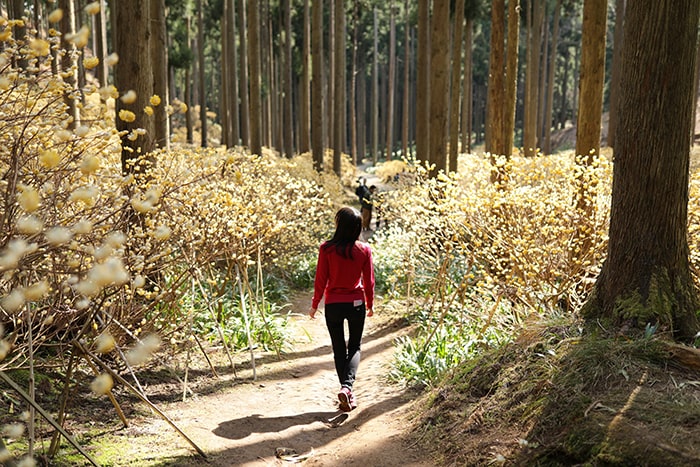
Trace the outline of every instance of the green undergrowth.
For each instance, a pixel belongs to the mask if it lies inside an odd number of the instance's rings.
[[[531,326],[510,344],[487,352],[458,366],[426,398],[414,432],[424,446],[434,446],[440,465],[522,465],[555,466],[563,465],[666,466],[698,465],[700,461],[700,375],[675,363],[662,340],[646,338],[634,340],[601,337],[586,333],[575,322],[564,325]]]

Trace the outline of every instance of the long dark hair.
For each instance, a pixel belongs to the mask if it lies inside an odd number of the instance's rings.
[[[332,239],[326,242],[324,248],[335,247],[337,253],[342,257],[352,259],[352,249],[355,243],[358,239],[360,235],[362,227],[362,221],[360,213],[355,209],[351,207],[343,207],[336,213],[335,218],[336,229]]]

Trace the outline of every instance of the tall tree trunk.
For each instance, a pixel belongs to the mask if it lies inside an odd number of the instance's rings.
[[[115,68],[115,85],[122,95],[131,90],[136,92],[136,100],[125,104],[122,99],[115,99],[116,129],[124,133],[121,139],[123,151],[121,155],[122,169],[124,173],[140,172],[139,166],[135,166],[130,162],[141,155],[150,153],[154,147],[154,120],[145,116],[143,109],[149,104],[149,100],[153,93],[153,83],[149,42],[151,33],[148,2],[137,0],[121,0],[114,3],[113,9],[115,28],[113,32],[115,37],[115,51],[120,58]],[[140,128],[147,132],[132,141],[129,137],[133,130]],[[128,116],[127,111],[133,113],[133,119]]]
[[[252,154],[258,155],[262,155],[261,112],[262,108],[261,95],[261,77],[260,54],[260,32],[259,5],[257,0],[248,0],[247,8],[248,18],[248,50],[249,78],[250,94],[249,99],[250,139],[250,150]]]
[[[358,146],[357,123],[357,63],[358,57],[357,57],[359,34],[359,5],[358,0],[353,0],[353,34],[352,57],[350,87],[350,111],[351,149],[352,161],[355,168],[358,164]]]
[[[313,160],[315,169],[320,172],[323,170],[324,158],[324,120],[323,115],[324,105],[323,98],[324,86],[323,51],[323,0],[313,0],[312,39],[312,55],[314,58],[312,65],[312,90],[311,127],[312,149]]]
[[[61,48],[65,53],[61,61],[61,68],[63,71],[64,80],[70,87],[72,91],[64,93],[64,101],[68,109],[68,113],[71,118],[70,128],[75,129],[80,125],[80,111],[74,94],[78,84],[77,67],[77,56],[78,52],[76,46],[67,39],[75,33],[76,18],[74,0],[59,0],[59,6],[63,11],[63,16],[60,22],[61,38]],[[16,14],[19,7],[17,0],[13,0],[13,9]],[[26,67],[26,60],[25,64],[19,63],[19,67]],[[23,2],[19,2],[22,6],[21,10],[23,11]],[[122,93],[127,91],[119,89]]]
[[[504,107],[503,148],[504,154],[509,158],[512,154],[514,143],[515,117],[516,101],[517,101],[518,61],[520,10],[519,0],[509,0],[508,13],[508,31],[506,53],[506,70]]]
[[[344,53],[343,40],[342,40],[344,29],[344,11],[343,0],[333,0],[335,4],[335,23],[330,23],[335,27],[334,38],[335,50],[331,57],[335,57],[330,61],[334,64],[334,73],[332,76],[334,81],[333,102],[333,115],[332,119],[333,123],[333,171],[340,177],[342,167],[341,160],[341,156],[343,147],[342,138],[342,126],[343,98],[344,76],[341,57]]]
[[[423,162],[429,162],[430,158],[430,142],[431,138],[430,134],[431,130],[430,125],[430,102],[431,96],[430,91],[431,87],[430,78],[431,65],[430,60],[431,41],[430,34],[430,0],[418,0],[418,42],[417,77],[416,90],[417,94],[415,116],[416,114],[416,160]]]
[[[548,21],[546,21],[547,15],[547,4],[546,4],[542,11],[543,18],[540,33],[541,41],[540,56],[538,98],[537,115],[538,120],[537,129],[537,136],[538,146],[541,151],[544,140],[545,130],[545,109],[547,68],[549,33]]]
[[[487,109],[486,140],[485,148],[486,152],[491,154],[491,163],[496,166],[496,156],[505,156],[503,149],[504,124],[505,118],[504,112],[505,108],[504,80],[505,58],[504,53],[505,31],[505,0],[493,0],[491,7],[491,28]],[[500,180],[499,172],[492,172],[492,181]]]
[[[619,325],[626,324],[641,330],[648,324],[658,324],[661,332],[671,332],[675,338],[691,341],[700,326],[697,312],[700,302],[690,269],[687,224],[690,144],[688,139],[691,123],[694,67],[700,0],[679,0],[675,1],[640,0],[629,3],[625,16],[623,60],[623,74],[620,82],[619,123],[616,139],[608,251],[592,297],[584,308],[584,315],[591,323],[602,319]]]
[[[531,19],[531,24],[528,30],[527,61],[528,59],[526,77],[526,94],[524,106],[525,110],[525,115],[523,133],[523,138],[524,154],[529,157],[536,155],[538,148],[538,139],[537,141],[538,129],[539,77],[541,45],[541,29],[544,16],[544,2],[540,0],[534,0],[531,4],[528,14]]]
[[[75,14],[73,0],[59,0],[59,8],[63,8],[64,16],[61,25],[61,31],[64,38],[67,30],[66,27],[70,27],[69,21],[72,17],[72,28],[69,33],[75,32]],[[9,0],[8,8],[11,19],[21,20],[25,13],[24,0]],[[14,26],[13,30],[13,34],[16,40],[22,43],[26,42],[26,25],[19,23]],[[16,55],[20,57],[17,62],[17,66],[22,69],[26,69],[28,64],[27,60],[21,53]],[[62,48],[67,51],[72,49],[65,48],[64,40],[62,40]]]
[[[107,24],[106,20],[107,16],[106,5],[106,0],[100,0],[100,11],[95,18],[95,55],[100,61],[97,67],[97,77],[101,87],[107,86],[109,74],[107,63],[105,61],[107,54]]]
[[[551,132],[553,124],[553,108],[554,86],[559,30],[559,25],[561,6],[561,0],[557,0],[555,6],[553,22],[553,28],[551,40],[551,46],[548,71],[547,86],[547,95],[546,100],[544,137],[543,152],[546,154],[552,154],[551,139]]]
[[[364,122],[368,121],[367,114],[367,83],[365,67],[365,64],[360,55],[359,60],[358,69],[360,70],[358,84],[357,95],[357,121]],[[358,136],[357,141],[358,151],[356,161],[358,165],[361,164],[366,156],[368,129],[367,125],[356,125],[358,128],[357,134]]]
[[[465,70],[463,79],[462,104],[462,152],[471,153],[472,130],[473,114],[473,96],[472,85],[473,55],[472,51],[473,43],[473,20],[468,18],[466,26],[464,53]]]
[[[284,121],[283,125],[285,153],[288,158],[292,158],[294,154],[292,113],[293,109],[293,98],[292,91],[293,85],[292,81],[293,77],[292,70],[292,37],[291,14],[291,0],[284,0],[285,41],[284,79],[285,86],[284,93]]]
[[[379,53],[378,46],[378,12],[376,7],[374,8],[373,23],[373,60],[372,83],[372,120],[371,124],[372,128],[372,152],[373,164],[376,164],[378,160],[379,142],[379,80],[379,66],[378,57]]]
[[[394,105],[395,83],[396,46],[395,31],[395,13],[393,0],[390,0],[389,4],[390,12],[389,39],[388,73],[386,126],[386,161],[392,160],[394,137]]]
[[[588,165],[600,154],[600,145],[602,110],[603,88],[605,73],[605,42],[607,7],[607,0],[585,0],[583,12],[581,59],[579,86],[580,90],[577,122],[576,155],[582,158],[582,163]]]
[[[625,12],[625,0],[615,0],[615,27],[613,39],[613,55],[611,67],[611,74],[609,100],[610,103],[608,124],[607,145],[614,148],[618,115],[619,97],[620,90],[619,85],[621,74],[621,66],[623,43],[624,22]]]
[[[229,5],[227,0],[223,1],[223,13],[221,17],[221,64],[221,97],[220,104],[221,142],[227,148],[232,146],[232,131],[230,110],[229,105],[230,99],[228,82],[231,80],[230,70],[230,44],[228,41],[228,29]]]
[[[198,51],[199,69],[198,67],[199,78],[198,82],[199,88],[200,119],[201,131],[201,147],[207,147],[208,143],[207,107],[206,97],[205,66],[204,26],[203,15],[203,0],[198,0],[197,4],[198,24]]]
[[[150,0],[151,12],[151,54],[153,70],[153,84],[154,94],[160,97],[161,101],[158,105],[152,104],[155,129],[155,143],[157,147],[169,149],[170,134],[169,119],[167,109],[169,102],[168,73],[165,12],[165,0]]]
[[[228,6],[227,10],[228,14],[227,20],[226,39],[228,43],[229,52],[228,57],[228,76],[226,81],[228,90],[228,95],[229,99],[227,105],[230,118],[230,145],[233,146],[240,144],[240,121],[238,85],[238,53],[236,43],[236,11],[235,0],[225,0]]]
[[[239,40],[239,68],[240,78],[239,82],[240,112],[241,141],[243,146],[250,147],[249,89],[248,70],[247,19],[246,0],[238,0],[238,7],[237,12]]]
[[[405,0],[404,7],[405,16],[404,20],[405,24],[404,29],[404,48],[403,81],[403,99],[402,122],[402,157],[409,161],[409,134],[410,92],[410,52],[411,48],[410,35],[409,0]]]
[[[196,64],[193,62],[185,71],[185,103],[187,107],[187,110],[185,114],[186,134],[186,140],[188,144],[194,144],[193,117],[192,119],[193,111],[193,96],[192,98],[193,91],[192,68]],[[189,15],[186,19],[186,40],[188,44],[191,44],[191,40],[190,36],[191,30],[191,18]]]
[[[435,166],[430,172],[435,177],[440,171],[445,171],[447,164],[447,118],[449,106],[449,97],[450,71],[449,60],[450,28],[445,26],[450,22],[450,0],[435,0],[433,7],[433,16],[431,32],[431,66],[430,107],[430,145],[431,165]]]
[[[299,152],[302,153],[308,152],[311,148],[310,135],[310,101],[311,97],[310,78],[311,30],[310,28],[311,20],[309,0],[304,0],[303,13],[302,64],[302,74],[300,78],[299,117]]]
[[[454,15],[452,45],[452,63],[450,92],[449,147],[449,158],[448,169],[453,172],[457,172],[458,156],[459,151],[458,142],[459,137],[460,97],[460,89],[461,63],[463,41],[462,39],[464,26],[464,0],[458,0],[456,4]]]
[[[335,114],[336,110],[335,95],[336,57],[336,44],[335,40],[336,32],[336,16],[335,8],[336,0],[329,0],[329,22],[328,33],[328,69],[327,96],[328,96],[326,113],[328,122],[328,132],[326,136],[328,139],[328,148],[335,149]]]

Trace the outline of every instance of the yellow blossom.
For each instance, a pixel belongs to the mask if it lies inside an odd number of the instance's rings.
[[[156,106],[160,105],[161,101],[161,100],[160,96],[156,95],[152,95],[154,96],[151,96],[150,101],[151,105]]]
[[[10,87],[12,83],[10,79],[5,76],[0,76],[0,90],[4,91],[8,89]]]
[[[136,117],[134,113],[128,110],[124,109],[123,109],[119,111],[119,116],[120,120],[121,120],[128,123],[133,122],[135,121]]]
[[[115,347],[116,343],[114,338],[109,332],[104,332],[98,336],[95,341],[96,351],[98,353],[103,354],[111,352]]]
[[[90,34],[90,30],[87,26],[83,25],[79,31],[74,34],[66,34],[66,40],[80,49],[84,47],[88,44]]]
[[[144,113],[148,116],[152,116],[154,113],[154,111],[152,107],[150,106],[145,106],[144,111]]]
[[[112,389],[113,385],[113,380],[109,373],[103,373],[98,376],[92,381],[91,385],[91,389],[95,394],[99,395],[103,395],[108,393]]]
[[[99,58],[95,57],[88,57],[84,59],[83,64],[85,68],[89,70],[94,68],[98,66],[99,64]]]
[[[40,232],[43,228],[43,223],[40,219],[33,215],[29,215],[20,217],[17,221],[17,228],[18,232],[25,234],[36,234]]]
[[[49,169],[55,168],[61,161],[61,157],[56,150],[50,149],[45,150],[40,150],[39,155],[39,160],[41,164],[45,167]]]
[[[111,67],[112,66],[116,65],[118,63],[119,59],[118,55],[116,53],[112,53],[105,58],[105,64],[106,64]]]
[[[57,23],[61,21],[63,17],[63,10],[59,8],[59,9],[54,10],[49,14],[48,19],[49,23]]]
[[[37,210],[40,204],[40,196],[37,190],[31,186],[20,184],[18,187],[20,191],[17,196],[19,205],[21,209],[28,213],[33,212]]]
[[[80,169],[83,174],[88,175],[95,173],[100,167],[100,161],[98,157],[91,155],[87,155],[81,163]]]
[[[50,51],[50,46],[49,42],[42,39],[35,38],[30,41],[30,49],[38,56],[45,56],[49,55]]]
[[[100,2],[96,1],[94,1],[85,6],[84,11],[89,15],[95,15],[99,13],[100,11]]]
[[[34,301],[39,300],[45,296],[49,291],[49,285],[47,280],[42,280],[31,285],[24,290],[25,299],[28,301]]]
[[[0,32],[0,41],[8,41],[12,36],[12,32],[11,28],[7,28]]]
[[[131,104],[135,102],[137,98],[137,94],[134,90],[130,90],[120,97],[121,101],[126,104]]]

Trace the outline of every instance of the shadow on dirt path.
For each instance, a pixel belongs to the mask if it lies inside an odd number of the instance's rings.
[[[170,417],[208,456],[206,460],[196,456],[183,439],[177,436],[167,424],[158,419],[141,420],[145,426],[133,426],[126,431],[133,433],[159,433],[158,451],[169,450],[169,460],[157,465],[193,466],[198,465],[225,466],[261,466],[286,465],[294,461],[300,462],[299,456],[277,457],[278,452],[303,454],[303,464],[310,466],[429,466],[434,464],[420,451],[411,445],[405,431],[410,424],[412,396],[400,388],[387,382],[386,377],[394,350],[393,341],[408,331],[401,320],[381,315],[381,303],[374,317],[367,319],[362,348],[362,357],[355,389],[359,407],[346,417],[337,408],[336,390],[338,385],[333,367],[332,353],[323,315],[312,321],[304,312],[309,307],[310,295],[295,302],[292,319],[295,338],[293,347],[280,361],[274,353],[255,352],[257,379],[252,381],[251,364],[244,360],[248,355],[238,354],[238,378],[230,377],[229,385],[218,384],[222,389],[204,395],[197,393],[185,402],[172,402],[163,407]]]

